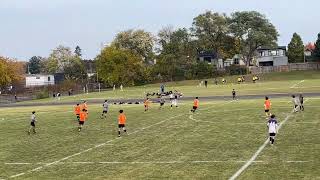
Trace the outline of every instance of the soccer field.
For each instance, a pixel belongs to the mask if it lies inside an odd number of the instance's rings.
[[[213,79],[208,80],[208,88],[203,87],[198,87],[200,80],[196,80],[172,82],[165,83],[165,91],[172,91],[177,90],[183,93],[185,97],[206,96],[231,96],[232,89],[236,90],[238,95],[259,95],[274,94],[303,93],[307,92],[312,93],[318,93],[320,88],[320,71],[293,71],[295,72],[277,73],[273,73],[261,75],[261,80],[256,83],[252,83],[249,75],[245,83],[238,84],[236,81],[236,76],[226,77],[227,83],[228,84],[222,85],[219,78],[219,85],[213,85]],[[78,94],[74,96],[63,96],[59,102],[72,102],[84,99],[89,100],[103,100],[107,97],[110,99],[121,99],[144,98],[147,92],[159,92],[160,84],[148,84],[150,85],[143,86],[125,87],[123,91],[118,90],[114,91],[110,90],[106,91],[89,93],[90,94]],[[43,99],[24,102],[20,103],[34,103],[37,102],[48,103],[56,102],[52,98]]]
[[[163,110],[158,110],[159,104],[152,104],[149,112],[144,113],[142,105],[111,105],[107,120],[99,119],[102,109],[100,104],[96,105],[89,104],[89,118],[84,127],[82,132],[77,132],[77,122],[73,114],[73,106],[53,106],[4,108],[0,108],[0,179],[167,179],[228,179],[235,175],[240,179],[320,179],[320,153],[320,111],[320,98],[306,98],[305,112],[291,113],[292,108],[289,98],[284,99],[271,99],[273,105],[272,112],[276,115],[281,125],[274,147],[264,142],[268,139],[265,115],[263,109],[263,100],[215,101],[207,101],[200,99],[200,109],[194,114],[190,114],[191,101],[182,101],[180,107],[171,109],[167,103]],[[124,110],[127,116],[127,124],[128,134],[117,138],[117,116],[120,109]],[[32,110],[37,111],[37,134],[27,135]]]

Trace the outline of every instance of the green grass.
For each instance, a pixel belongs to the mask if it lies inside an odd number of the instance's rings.
[[[201,101],[201,106],[198,112],[190,118],[191,101],[184,101],[179,108],[171,110],[168,105],[162,110],[158,110],[158,104],[152,104],[151,111],[143,113],[143,105],[112,105],[107,120],[100,120],[101,105],[89,105],[89,118],[82,132],[77,132],[77,123],[72,113],[73,107],[69,106],[52,106],[9,108],[0,109],[0,175],[0,179],[21,173],[27,173],[15,179],[226,179],[232,176],[257,150],[267,138],[267,132],[263,108],[263,100],[242,100],[234,102],[223,101],[207,102]],[[320,99],[315,98],[307,100],[305,112],[295,114],[284,124],[277,137],[275,145],[266,147],[251,166],[242,173],[239,179],[319,179],[320,155],[320,121]],[[272,99],[273,107],[272,112],[277,115],[279,122],[283,121],[291,111],[290,99]],[[119,109],[124,109],[128,119],[127,124],[129,134],[118,139],[116,119]],[[26,131],[29,126],[30,111],[37,110],[38,126],[38,131],[37,135],[27,135]],[[82,151],[82,154],[62,160],[61,159]],[[44,163],[50,163],[60,160],[58,164],[53,164],[46,167]],[[15,163],[18,162],[31,164],[12,165],[4,163]],[[97,147],[95,146],[109,141],[108,145]],[[103,164],[98,162],[123,162],[118,164],[114,163]],[[44,167],[35,172],[28,172],[38,167]],[[86,164],[80,164],[75,162],[91,162]],[[93,149],[85,152],[89,148]],[[287,161],[297,161],[292,163]]]
[[[254,85],[251,80],[251,76],[247,76],[247,82],[242,84],[237,84],[236,82],[237,76],[226,77],[228,83],[225,85],[213,85],[213,79],[209,79],[209,84],[208,88],[202,87],[197,87],[200,81],[201,80],[197,80],[174,82],[170,82],[166,83],[166,91],[173,90],[177,90],[183,93],[185,96],[192,97],[201,95],[202,96],[230,96],[232,89],[236,89],[238,91],[238,95],[250,95],[257,94],[261,95],[275,93],[294,93],[319,92],[320,86],[320,71],[293,71],[295,72],[281,73],[275,73],[265,74],[260,76],[261,80]],[[62,97],[60,102],[73,101],[77,101],[85,99],[119,99],[144,98],[146,92],[159,92],[160,84],[151,84],[149,85],[124,88],[124,91],[115,90],[117,91],[108,90],[110,91],[97,92],[86,94],[80,94],[70,97]],[[22,103],[28,103],[41,102],[45,103],[55,101],[51,98],[47,99],[36,100]],[[304,80],[304,82],[300,81]]]

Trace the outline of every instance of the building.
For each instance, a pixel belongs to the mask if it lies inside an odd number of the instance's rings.
[[[54,75],[35,74],[33,75],[27,75],[26,78],[26,82],[25,86],[28,87],[39,86],[43,86],[54,85],[55,83],[55,79]]]
[[[288,58],[286,55],[286,46],[278,46],[280,47],[272,48],[268,48],[262,47],[258,48],[256,52],[257,56],[254,58],[253,63],[254,65],[259,66],[275,66],[288,65]]]

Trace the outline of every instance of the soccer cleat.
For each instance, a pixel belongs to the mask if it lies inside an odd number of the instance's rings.
[[[118,137],[121,137],[119,134]]]

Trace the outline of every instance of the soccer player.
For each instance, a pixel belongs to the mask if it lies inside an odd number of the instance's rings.
[[[253,83],[256,83],[257,77],[254,75],[252,78]]]
[[[107,115],[109,107],[108,100],[105,100],[105,101],[102,106],[103,106],[103,110],[101,115],[101,119],[104,119],[102,118],[106,119],[107,117]]]
[[[222,78],[222,83],[225,84],[226,82],[225,78]]]
[[[127,132],[125,127],[126,121],[126,117],[123,110],[120,110],[119,113],[120,113],[118,117],[118,137],[122,136],[121,135],[120,130],[121,132],[121,128],[126,134]]]
[[[78,121],[80,120],[80,116],[81,108],[79,104],[77,104],[74,109],[74,112],[76,116]]]
[[[88,115],[88,108],[87,101],[83,101],[82,106],[81,104],[81,109],[85,109]]]
[[[275,115],[271,115],[271,117],[268,122],[267,124],[268,128],[270,143],[272,145],[274,144],[275,138],[278,128],[277,119],[276,121]]]
[[[173,106],[178,107],[178,94],[174,94],[174,97],[171,102],[171,110]]]
[[[235,89],[233,89],[232,94],[233,100],[236,100],[236,93]]]
[[[303,102],[304,104],[304,98],[302,94],[299,95],[300,106],[300,110],[303,111],[304,111],[304,107]]]
[[[87,113],[86,109],[82,109],[82,111],[80,113],[80,117],[78,131],[80,132],[81,131],[85,121],[87,120]]]
[[[191,110],[192,113],[193,111],[193,113],[197,110],[199,106],[199,101],[197,96],[194,100],[193,107]]]
[[[150,102],[149,98],[145,98],[147,99],[144,101],[144,106],[145,112],[149,110]]]
[[[271,106],[271,102],[268,97],[265,97],[264,108],[265,108],[265,112],[267,117],[271,116],[271,111],[270,113]]]
[[[293,112],[298,112],[298,107],[300,107],[300,102],[298,98],[297,99],[295,95],[292,95],[292,102],[294,106],[293,108]]]
[[[159,99],[160,106],[159,109],[162,109],[163,105],[164,107],[165,100],[160,94]]]
[[[238,77],[237,79],[239,85],[242,81],[241,77]]]
[[[36,129],[35,124],[35,123],[37,120],[36,121],[35,111],[33,111],[31,117],[31,121],[30,125],[31,125],[29,129],[28,133],[30,136],[31,130],[32,130],[35,135],[36,132],[35,127]]]

